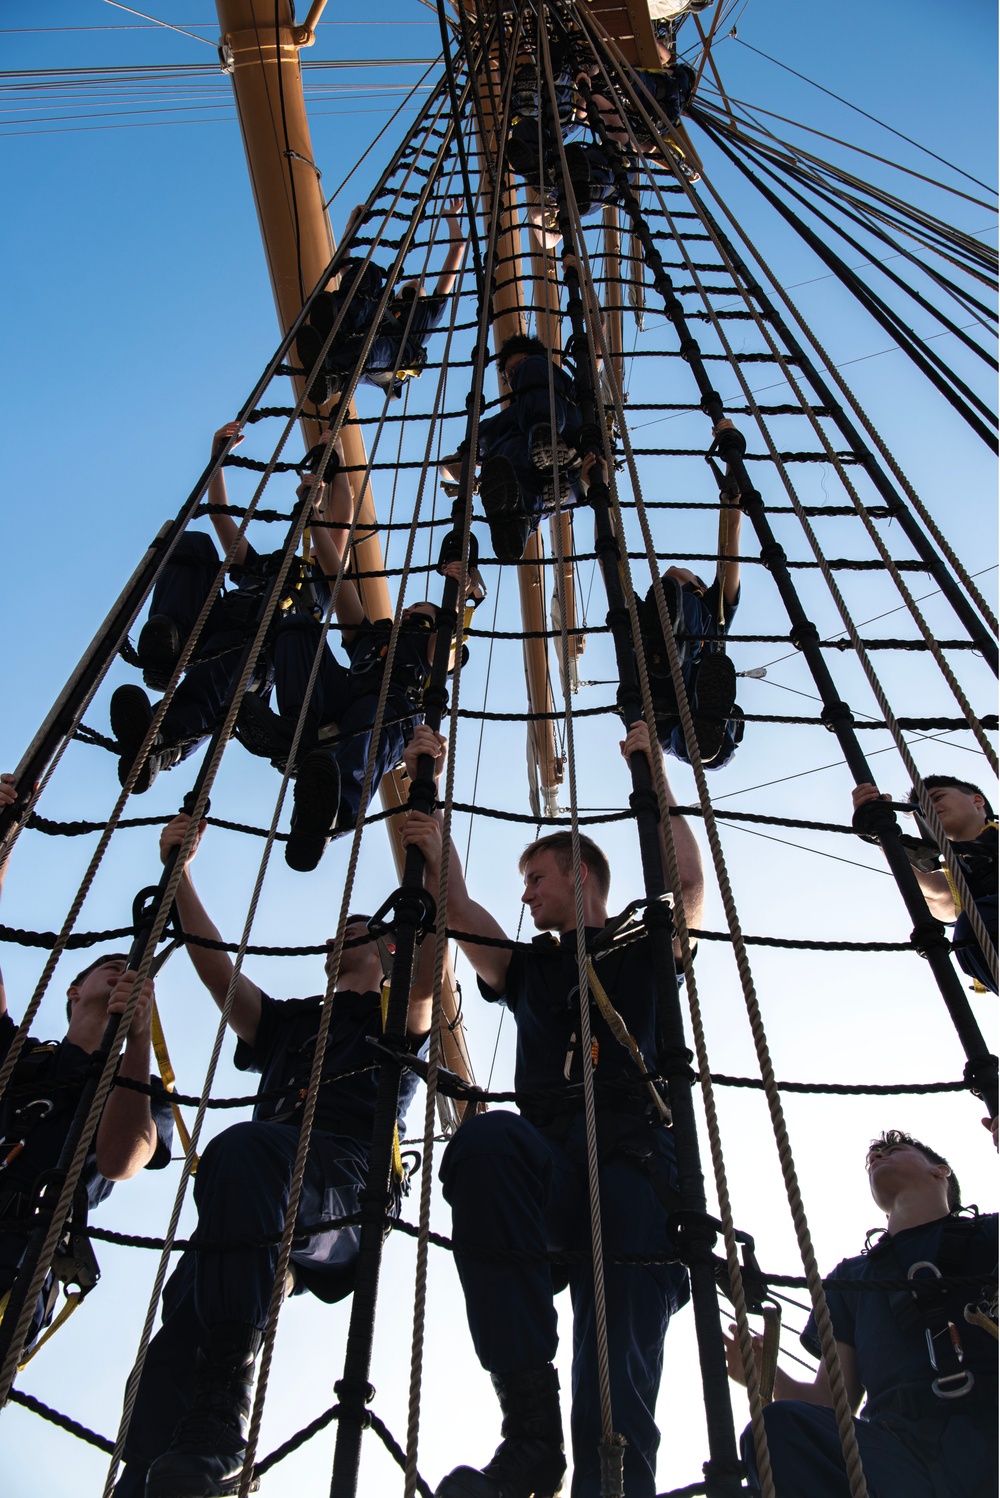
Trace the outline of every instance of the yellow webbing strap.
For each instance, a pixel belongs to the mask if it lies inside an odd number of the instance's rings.
[[[405,1178],[405,1173],[403,1164],[397,1123],[394,1127],[392,1150],[392,1164],[394,1177],[397,1183],[402,1183]],[[386,1025],[388,1010],[390,987],[389,983],[384,981],[381,990],[381,1013],[383,1034]]]
[[[780,1306],[766,1305],[763,1310],[764,1327],[763,1331],[761,1364],[759,1376],[760,1397],[762,1405],[767,1405],[773,1402],[776,1371],[780,1340],[781,1318]]]
[[[994,1338],[998,1340],[998,1324],[990,1315],[979,1306],[974,1304],[970,1304],[965,1306],[964,1315],[966,1322],[979,1327]]]
[[[647,1068],[637,1043],[629,1031],[623,1019],[613,1005],[597,975],[592,959],[587,957],[587,972],[590,989],[600,1012],[611,1030],[616,1040],[627,1049],[643,1073]],[[647,1082],[646,1086],[661,1118],[667,1121],[670,1117],[669,1110],[652,1082]]]
[[[49,1327],[18,1364],[18,1372],[22,1371],[45,1344],[70,1317],[84,1298],[85,1291],[77,1291],[66,1296],[66,1302]],[[10,1298],[9,1289],[0,1300],[0,1322],[1,1324]]]
[[[152,1046],[159,1074],[164,1087],[168,1094],[174,1092],[176,1079],[172,1065],[155,998],[152,1005],[151,1026]],[[171,1099],[170,1104],[179,1140],[186,1156],[190,1148],[191,1139],[178,1104]],[[199,1157],[195,1155],[192,1167],[192,1174],[196,1171]]]

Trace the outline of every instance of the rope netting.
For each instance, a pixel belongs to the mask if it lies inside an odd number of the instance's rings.
[[[335,1424],[334,1495],[354,1493],[365,1427],[374,1429],[409,1494],[432,1491],[418,1469],[430,1361],[438,1375],[439,1290],[428,1249],[453,1250],[433,1187],[437,1148],[479,1107],[547,1099],[475,1080],[465,1030],[476,1030],[476,1060],[511,1052],[509,1024],[489,1034],[461,1000],[479,942],[447,918],[454,840],[470,883],[503,923],[518,898],[495,870],[516,863],[526,833],[570,829],[578,929],[585,923],[580,831],[602,827],[620,893],[634,905],[619,941],[643,941],[656,974],[660,1055],[636,1080],[665,1090],[686,1169],[680,1194],[689,1233],[636,1256],[603,1249],[595,1096],[589,1068],[572,1100],[586,1114],[592,1236],[585,1249],[549,1253],[552,1264],[586,1263],[594,1275],[603,1458],[618,1442],[604,1311],[605,1266],[685,1262],[691,1273],[710,1450],[704,1480],[673,1493],[741,1491],[719,1320],[735,1315],[763,1492],[773,1493],[749,1321],[761,1297],[741,1255],[752,1198],[738,1186],[739,1128],[725,1098],[761,1091],[803,1274],[763,1273],[764,1286],[808,1287],[854,1498],[866,1491],[839,1359],[793,1151],[809,1154],[808,1128],[781,1096],[918,1096],[972,1089],[996,1113],[996,1065],[895,821],[904,792],[845,857],[851,784],[907,782],[922,816],[922,857],[940,856],[995,984],[995,946],[923,781],[942,746],[974,782],[996,767],[990,687],[997,624],[982,591],[735,214],[729,187],[745,178],[855,294],[977,436],[990,443],[995,422],[980,392],[907,324],[892,295],[912,296],[980,362],[989,361],[990,310],[978,288],[995,284],[995,260],[973,236],[773,134],[753,106],[702,92],[691,112],[711,160],[703,167],[595,15],[565,1],[503,17],[481,3],[442,23],[442,74],[176,520],[163,528],[17,770],[16,818],[5,812],[3,853],[31,866],[59,860],[69,906],[59,929],[40,899],[22,904],[36,924],[0,926],[32,988],[0,1071],[1,1096],[81,949],[125,941],[141,981],[167,940],[224,963],[217,1029],[177,1022],[181,960],[163,970],[160,1007],[185,1083],[172,1101],[196,1112],[164,1233],[81,1229],[110,1248],[159,1251],[144,1312],[128,1311],[124,1402],[112,1440],[16,1388],[10,1400],[110,1455],[106,1495],[119,1470],[172,1255],[272,1245],[278,1250],[240,1490]],[[223,1050],[253,958],[268,992],[290,993],[325,956],[325,980],[282,1232],[264,1239],[199,1240],[188,1190],[215,1113],[268,1100],[232,1093]],[[604,460],[585,499],[558,470],[574,460],[553,443],[550,502],[517,564],[495,562],[475,478],[480,423],[505,406],[491,366],[497,342],[513,331],[535,333],[553,353],[546,400],[557,429],[556,368],[571,370],[585,425],[580,447]],[[271,862],[276,844],[289,846],[288,791],[315,726],[309,708],[349,595],[388,612],[356,815],[304,886]],[[789,1045],[783,987],[812,988],[826,962],[850,985],[878,953],[896,981],[938,1026],[927,1053],[939,1073],[966,1068],[962,1080],[833,1079],[777,1081],[774,1068],[819,1071],[813,1050]],[[257,1459],[290,1268],[316,1234],[358,1228],[359,1260],[337,1403]],[[664,564],[710,568],[720,590],[744,567],[746,633],[727,634],[739,675],[745,743],[723,776],[704,763]],[[145,1089],[116,1073],[139,989],[95,1056],[54,1186],[37,1213],[18,1222],[29,1248],[0,1323],[0,1390],[10,1392],[33,1313],[111,1089]],[[136,680],[135,633],[189,526],[229,524],[217,571],[131,756],[107,729],[111,689]],[[313,1127],[322,1098],[362,1070],[379,1077],[368,1182],[357,1214],[298,1222]],[[366,1068],[323,1073],[351,911],[378,908],[394,945],[381,1051]],[[447,771],[437,793],[430,756],[382,783],[382,810],[372,806],[381,744],[407,720],[391,687],[410,606],[431,600],[434,655],[413,712],[447,737]],[[413,1266],[413,1345],[390,1419],[369,1409],[382,1252],[393,1255],[393,1295]],[[420,296],[393,301],[402,285],[449,281],[440,320],[396,399],[364,382],[390,311],[414,339]],[[299,614],[315,647],[286,739],[254,740],[247,705],[266,703],[275,638]],[[125,815],[196,668],[226,667],[218,711],[179,748],[204,755],[160,771],[146,815]],[[426,1083],[420,1175],[418,1210],[398,1217],[392,1207],[393,1135],[400,1081],[409,1064]],[[611,165],[602,216],[555,122],[566,51],[586,74],[573,91],[579,135]],[[247,539],[270,558],[237,641],[211,642],[218,597],[240,573]],[[804,224],[801,209],[859,250],[861,231],[906,262],[880,294]],[[174,902],[204,817],[204,882],[229,938],[182,928]],[[430,813],[439,794],[445,815],[441,882],[425,892],[423,852],[399,841],[408,805]],[[674,694],[673,757],[617,761],[618,717],[658,738],[664,693]],[[885,932],[855,898],[856,868],[897,883],[905,918]],[[304,367],[300,329],[347,260],[363,262]],[[712,876],[707,923],[691,908],[684,849],[690,821],[703,829]],[[510,129],[519,119],[553,141],[548,179],[522,181]],[[405,1055],[408,1006],[421,983],[433,1022],[426,1062]],[[756,866],[736,831],[781,845],[764,877],[783,888],[789,908],[762,899]],[[819,857],[833,863],[821,906],[787,887],[789,849],[807,887]],[[580,1050],[591,1055],[592,973],[579,943]],[[183,793],[190,824],[159,866],[152,832],[174,818]],[[306,462],[294,445],[297,422],[321,416],[331,439]],[[349,345],[334,404],[317,400],[326,359]],[[491,624],[464,607],[480,575],[495,598]],[[366,266],[382,272],[358,331]],[[816,793],[812,775],[839,771],[838,796]],[[773,711],[775,690],[794,694],[799,712]],[[331,723],[322,742],[334,750],[352,735]],[[666,659],[652,660],[651,619],[657,620]],[[406,1362],[397,1306],[394,1361]],[[891,614],[891,635],[861,633]],[[144,905],[121,899],[146,880]],[[336,484],[348,505],[331,519]],[[456,253],[456,201],[465,227]]]

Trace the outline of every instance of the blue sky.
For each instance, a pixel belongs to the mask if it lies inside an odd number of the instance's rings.
[[[238,129],[222,75],[114,89],[63,78],[60,94],[4,75],[6,340],[2,410],[5,697],[0,762],[13,766],[151,535],[178,507],[204,463],[212,431],[236,411],[277,343],[277,326]],[[783,0],[751,0],[738,19],[739,37],[875,114],[988,183],[995,180],[995,13],[981,2],[948,13],[924,3],[806,7]],[[817,261],[705,147],[707,173],[793,294],[964,561],[995,597],[996,477],[992,457]],[[779,1077],[869,1081],[957,1079],[963,1062],[939,997],[917,957],[801,953],[752,948],[751,959]],[[877,1221],[859,1167],[867,1139],[885,1125],[909,1128],[955,1159],[969,1198],[994,1208],[993,1164],[974,1100],[950,1095],[885,1101],[786,1097],[788,1119],[820,1262],[830,1267]],[[722,840],[746,932],[904,941],[909,924],[875,850],[835,835],[768,829],[781,843],[727,824]],[[153,1271],[153,1255],[103,1248],[104,1280],[89,1303],[22,1379],[23,1388],[112,1434]],[[488,1383],[475,1361],[451,1264],[433,1260],[420,1468],[430,1479],[492,1450],[498,1423]],[[8,70],[209,63],[209,47],[93,0],[5,17]],[[846,821],[851,781],[831,736],[820,728],[752,725],[733,765],[711,781],[721,806],[833,822]],[[347,1313],[296,1298],[283,1311],[261,1449],[267,1451],[330,1403],[342,1355]],[[316,158],[331,194],[423,71],[418,65],[305,74]],[[762,1264],[783,1273],[798,1267],[764,1106],[758,1095],[722,1090],[719,1102],[737,1222],[756,1235]],[[946,169],[731,39],[716,54],[729,92],[961,186]],[[94,843],[26,834],[18,844],[4,896],[3,921],[29,930],[58,927]],[[72,1471],[83,1491],[100,1491],[104,1459],[12,1407],[0,1424],[0,1447],[10,1498],[49,1492]],[[338,910],[348,848],[339,843],[308,880],[272,867],[253,940],[288,945],[322,940]],[[696,1480],[705,1454],[690,1315],[670,1331],[660,1408],[662,1488]],[[310,59],[432,58],[437,22],[425,6],[398,0],[361,25],[332,2]],[[390,1241],[375,1345],[376,1410],[399,1437],[404,1431],[413,1258],[409,1243]],[[462,800],[527,812],[521,725],[491,725],[480,754],[478,723],[461,724],[458,793]],[[734,965],[723,944],[705,943],[697,964],[714,1070],[745,1075],[754,1067]],[[511,931],[518,920],[520,826],[458,819],[472,889]],[[182,1089],[197,1093],[215,1026],[210,1004],[180,954],[164,972],[159,995]],[[126,924],[134,891],[157,878],[156,843],[146,830],[122,830],[81,914],[82,929]],[[196,878],[224,934],[238,934],[260,846],[221,831],[205,839]],[[805,665],[780,645],[733,646],[738,671],[765,665],[767,677],[740,683],[748,712],[816,713]],[[73,745],[40,807],[54,819],[107,815],[117,790],[113,761],[102,750]],[[628,786],[614,721],[599,716],[578,727],[581,807],[622,805]],[[216,815],[259,824],[268,821],[278,779],[234,745],[212,797]],[[462,689],[466,706],[524,707],[518,645],[475,646]],[[875,663],[899,712],[955,715],[950,695],[923,657],[880,652]],[[835,158],[993,243],[996,215],[841,151]],[[166,1221],[177,1168],[120,1189],[99,1219],[106,1226],[156,1234]],[[505,1086],[513,1069],[510,1038],[461,972],[476,1071]],[[642,459],[645,497],[711,499],[701,460]],[[264,1483],[262,1493],[326,1491],[332,1436],[327,1432]],[[764,569],[748,566],[737,627],[742,633],[786,634],[787,625]],[[968,733],[913,745],[918,764],[994,784]],[[704,421],[636,412],[630,430],[640,446],[706,446]],[[846,572],[839,577],[856,620],[888,614],[900,601],[884,575]],[[251,976],[279,996],[316,991],[320,976],[309,960],[254,959]],[[712,550],[711,516],[662,511],[655,519],[660,549]],[[413,109],[411,105],[330,207],[335,234],[369,187]],[[685,398],[684,370],[636,359],[629,376],[632,402]],[[633,831],[615,825],[600,834],[614,865],[613,908],[637,896]],[[394,882],[383,832],[365,835],[357,896],[378,904]],[[609,703],[612,660],[604,636],[593,636],[582,662],[581,708]],[[3,958],[12,1011],[18,1015],[43,965],[38,950],[14,947]],[[212,9],[201,0],[161,3],[154,14],[214,41]],[[491,567],[486,622],[517,628],[513,580]],[[191,765],[159,780],[135,814],[170,812],[194,777]],[[955,669],[977,708],[993,711],[995,687],[980,661],[960,654]],[[873,555],[855,522],[818,524],[829,555]],[[837,683],[859,713],[876,710],[854,660],[830,654]],[[883,731],[864,735],[887,789],[903,792],[906,774]],[[837,632],[840,620],[813,572],[795,576],[822,634]],[[795,472],[808,502],[843,503],[835,474],[820,464]],[[55,1034],[70,963],[61,964],[35,1029]],[[364,1491],[394,1491],[391,1466],[366,1444]],[[629,329],[638,349],[667,346],[651,294],[646,333]],[[119,664],[87,716],[105,730],[110,689],[132,675]],[[941,638],[959,634],[947,608],[929,597],[926,617]],[[775,525],[792,558],[807,559],[805,540],[786,516]],[[589,562],[580,569],[589,620],[604,616]],[[225,1060],[216,1091],[241,1095],[247,1085]],[[913,634],[896,612],[865,633]],[[680,799],[694,797],[693,778],[680,766],[670,776]],[[973,364],[944,337],[933,345],[967,372]],[[449,379],[449,410],[465,397],[460,367]],[[721,904],[712,892],[705,925],[722,928]],[[976,1005],[994,1049],[993,1007]],[[286,479],[269,502],[284,509],[292,492]],[[362,416],[378,413],[375,391],[359,400]],[[448,1231],[447,1209],[436,1198],[434,1226]],[[239,474],[230,483],[234,499],[252,492]],[[260,427],[246,448],[265,452]],[[778,377],[756,370],[755,390]]]

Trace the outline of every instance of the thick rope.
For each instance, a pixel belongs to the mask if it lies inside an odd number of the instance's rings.
[[[852,1498],[865,1498],[867,1491],[832,1327],[808,1228],[779,1095],[777,1091],[755,989],[698,748],[675,641],[656,560],[651,531],[642,506],[641,491],[633,459],[629,461],[638,517],[649,557],[657,611],[668,654],[679,711],[705,817],[705,824],[751,1025],[796,1234],[813,1297],[817,1321],[847,1465]],[[742,1355],[750,1400],[758,1462],[768,1463],[754,1362],[734,1238],[730,1243],[731,1225],[726,1244]],[[710,1118],[713,1164],[722,1172],[721,1140],[711,1127],[715,1112],[707,1063],[699,1056],[703,1092]],[[645,659],[626,559],[622,569],[631,601],[632,624],[641,676],[645,674]],[[692,966],[682,938],[685,966],[692,1006],[692,1022],[696,1035],[701,1026]],[[720,1206],[729,1202],[724,1174],[720,1177]],[[662,762],[656,779],[658,796],[662,779]],[[648,713],[652,733],[651,704]],[[623,413],[618,414],[624,430]]]
[[[967,592],[994,633],[998,632],[998,620],[967,569],[956,554],[935,520],[898,464],[851,388],[784,287],[710,181],[703,179],[705,187],[763,272],[821,361],[826,375],[835,383],[889,468]]]
[[[770,450],[772,458],[849,635],[856,654],[910,776],[924,814],[957,887],[973,931],[997,981],[997,957],[995,947],[967,885],[962,868],[938,820],[892,709],[833,573],[826,568],[826,559],[816,532],[803,510],[788,472],[778,455],[766,420],[755,412],[755,418]],[[908,589],[903,582],[846,474],[839,468],[831,448],[831,459],[883,558],[937,662],[955,692],[959,704],[969,716],[969,724],[995,772],[998,760],[984,733],[981,723],[976,719]],[[789,385],[802,402],[807,415],[805,397],[763,319],[756,317],[757,325],[774,350]],[[734,267],[730,264],[731,273],[750,309],[754,305]],[[736,372],[753,410],[753,397],[740,371]],[[716,331],[724,348],[730,349],[724,330],[716,323]],[[681,254],[686,253],[680,235],[673,229]],[[727,260],[723,246],[716,239],[716,249]],[[705,307],[711,312],[711,302],[704,296]],[[712,232],[711,221],[705,218],[706,227]],[[818,422],[815,429],[822,435]]]
[[[424,1121],[422,1168],[417,1237],[408,1398],[406,1450],[404,1466],[404,1498],[412,1498],[419,1482],[417,1468],[420,1423],[433,1171],[438,1074],[444,1059],[441,1030],[443,988],[449,935],[443,914],[447,911],[451,858],[451,822],[454,804],[454,783],[462,665],[461,632],[458,628],[452,690],[442,834],[442,855],[436,898],[439,915],[435,936],[434,979]],[[467,436],[471,455],[478,447],[478,425],[483,402],[483,381],[487,357],[488,289],[493,282],[502,204],[502,193],[493,185],[486,256],[479,287],[480,310]],[[472,494],[464,493],[461,551],[462,563],[458,594],[460,611],[464,608],[471,542]],[[510,109],[511,85],[508,81],[505,95],[503,118],[505,129]],[[471,456],[466,466],[466,479],[471,492],[473,465]],[[429,459],[432,438],[429,433],[426,455]],[[475,209],[471,200],[466,207],[471,216]]]
[[[663,758],[653,749],[650,758],[667,858],[666,875],[674,897],[674,917],[683,963],[718,1198],[734,1309],[746,1380],[763,1498],[775,1498],[736,1238],[699,1000],[689,930],[683,905],[683,892],[671,824]],[[662,629],[667,646],[673,683],[708,829],[712,810],[671,624],[665,606],[656,560],[651,563]],[[649,677],[619,505],[612,504],[617,538],[622,558],[620,566],[629,615],[644,710],[651,747],[657,743]],[[629,447],[625,414],[616,381],[610,382],[618,423],[624,439],[638,516],[648,548],[653,546],[633,454]],[[588,311],[587,332],[592,360],[599,340],[601,354],[607,364],[609,353],[598,309],[592,298]],[[730,922],[730,930],[736,947],[740,930]],[[728,877],[722,861],[719,882]],[[616,497],[617,486],[612,478],[612,495]],[[586,247],[580,259],[587,265]]]
[[[399,634],[402,608],[417,532],[413,527],[409,537],[395,615],[385,658],[363,782],[358,818],[352,840],[337,930],[303,1113],[282,1239],[269,1308],[240,1488],[240,1498],[246,1498],[252,1478],[253,1462],[261,1426],[279,1313],[284,1297],[284,1289],[318,1097],[318,1091],[333,1011],[333,996],[339,974],[347,915],[349,911],[364,827],[364,817],[373,787],[374,773]],[[394,269],[398,268],[431,192],[431,179],[429,175]],[[375,330],[375,323],[337,410],[345,413]],[[347,560],[364,493],[364,482],[359,488],[352,526],[343,557]],[[419,520],[426,473],[420,479],[414,507],[413,521]],[[436,167],[440,170],[451,136],[449,129],[437,154]],[[321,479],[329,448],[317,476]],[[318,653],[310,686],[318,667]]]

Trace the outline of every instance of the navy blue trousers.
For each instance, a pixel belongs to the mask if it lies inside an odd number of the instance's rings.
[[[959,914],[953,935],[953,943],[971,943],[956,951],[956,957],[961,970],[979,982],[990,992],[997,993],[996,984],[983,952],[975,939],[971,923],[964,911]],[[988,933],[992,936],[994,947],[997,947],[998,925],[998,894],[982,895],[975,903]]]
[[[163,733],[166,742],[185,740],[184,758],[195,751],[215,727],[226,703],[247,637],[247,622],[255,607],[249,593],[236,591],[221,596],[213,605],[196,657],[176,692],[164,718]],[[356,823],[378,694],[369,682],[357,683],[326,645],[323,652],[304,731],[303,749],[307,749],[320,726],[336,721],[341,735],[330,750],[341,772],[341,828]],[[191,631],[218,570],[219,560],[213,541],[199,532],[183,536],[154,589],[150,612],[172,618],[184,640]],[[294,615],[279,621],[271,647],[272,670],[279,713],[295,722],[301,709],[320,636],[320,623],[308,615]],[[386,722],[381,735],[373,786],[400,757],[408,736],[408,722]],[[399,718],[400,705],[388,699],[386,719]],[[198,658],[225,649],[226,653],[199,663]],[[263,667],[255,675],[258,682],[270,673]]]
[[[702,637],[719,627],[701,597],[687,589],[683,589],[680,594],[683,612],[683,624],[676,635],[681,658],[681,672],[693,714],[698,712],[697,671],[705,646]],[[659,738],[663,751],[690,765],[690,759],[679,714],[674,723],[658,714]],[[722,768],[732,760],[737,748],[733,721],[726,724],[722,748],[707,768],[713,770]],[[672,681],[670,677],[656,680],[660,693],[666,692],[676,705]]]
[[[359,681],[337,661],[327,645],[324,649],[310,703],[304,743],[308,744],[318,728],[334,721],[340,730],[337,739],[328,752],[338,765],[341,778],[341,802],[339,820],[340,829],[356,824],[378,700],[379,682]],[[295,723],[301,710],[320,635],[319,622],[300,614],[280,624],[273,647],[275,689],[279,714]],[[383,775],[400,760],[411,730],[412,716],[399,721],[405,712],[405,704],[389,692],[373,771],[372,789],[377,788]]]
[[[254,1248],[185,1252],[163,1291],[162,1326],[149,1345],[127,1440],[125,1471],[116,1489],[116,1498],[141,1498],[148,1465],[168,1447],[175,1427],[190,1404],[196,1355],[208,1327],[231,1320],[264,1329],[278,1258],[278,1244]],[[299,1129],[289,1124],[251,1121],[238,1123],[211,1141],[199,1162],[193,1191],[199,1214],[195,1239],[205,1242],[252,1240],[280,1234],[284,1225]],[[298,1217],[304,1225],[355,1213],[367,1175],[367,1149],[355,1139],[313,1132]],[[357,1255],[358,1226],[325,1231],[292,1252],[295,1263],[346,1278]]]
[[[992,1413],[968,1411],[950,1416],[941,1439],[937,1460],[921,1461],[919,1428],[898,1418],[890,1430],[872,1421],[855,1419],[854,1425],[870,1498],[987,1498],[996,1492],[996,1421]],[[764,1417],[776,1498],[849,1498],[850,1490],[833,1409],[784,1399],[764,1409]],[[743,1433],[742,1444],[751,1493],[761,1494],[750,1427]]]
[[[166,712],[162,728],[163,738],[170,743],[185,740],[183,758],[193,753],[214,728],[221,715],[241,659],[241,650],[247,640],[247,622],[255,608],[251,595],[240,591],[217,595],[192,661]],[[220,559],[211,538],[201,533],[191,532],[182,536],[154,586],[149,615],[166,615],[178,628],[182,645],[190,634],[218,573]],[[263,673],[257,672],[253,680],[260,682]]]
[[[479,445],[481,458],[500,456],[508,458],[515,471],[526,515],[540,517],[544,507],[543,487],[547,477],[532,464],[529,441],[532,427],[549,424],[572,447],[581,435],[583,423],[579,408],[568,394],[569,380],[562,370],[555,369],[553,381],[553,398],[550,403],[549,376],[550,364],[548,359],[540,355],[532,355],[522,361],[512,372],[510,378],[511,403],[505,410],[481,423],[479,430]],[[568,504],[580,497],[579,486],[574,482]]]
[[[558,1339],[552,1268],[541,1256],[548,1251],[590,1248],[590,1219],[583,1115],[575,1119],[564,1148],[554,1144],[522,1116],[498,1110],[468,1120],[448,1144],[439,1170],[445,1198],[451,1204],[456,1255],[474,1347],[484,1368],[499,1375],[536,1368],[554,1360]],[[625,1484],[629,1498],[653,1498],[659,1433],[654,1418],[664,1341],[671,1313],[686,1299],[686,1271],[674,1265],[621,1266],[605,1263],[605,1281],[614,1427],[626,1437]],[[569,1276],[574,1325],[571,1427],[574,1463],[572,1498],[598,1498],[600,1487],[598,1456],[601,1426],[591,1264],[573,1264]],[[666,1209],[643,1173],[622,1157],[612,1157],[601,1166],[602,1227],[605,1255],[665,1248]],[[461,1244],[493,1250],[514,1249],[540,1255],[535,1263],[501,1260],[461,1253]],[[673,1179],[673,1156],[670,1138],[660,1130],[651,1137],[665,1175]]]

